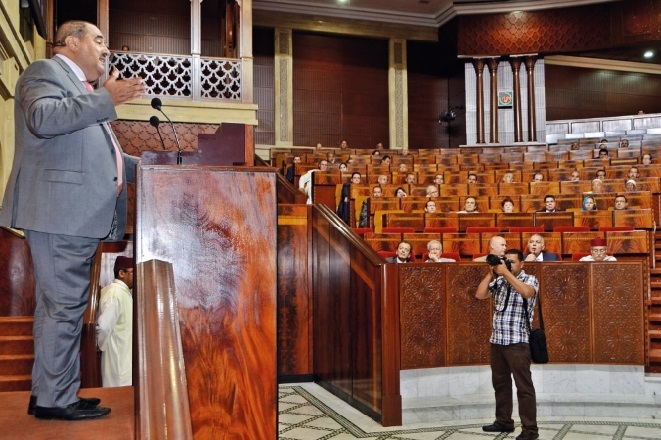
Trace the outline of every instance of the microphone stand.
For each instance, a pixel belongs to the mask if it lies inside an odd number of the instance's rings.
[[[177,145],[178,149],[177,156],[177,164],[180,165],[182,164],[182,158],[180,142],[174,125],[168,116],[163,112],[162,107],[162,101],[158,98],[153,98],[151,102],[151,106],[165,116],[171,127],[173,131]]]

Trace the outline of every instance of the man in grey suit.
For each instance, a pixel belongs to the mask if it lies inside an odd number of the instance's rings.
[[[91,263],[100,240],[117,240],[123,237],[126,221],[126,182],[134,180],[137,158],[124,154],[108,122],[117,118],[114,107],[143,95],[145,87],[141,79],[135,78],[118,81],[116,72],[111,73],[103,88],[94,91],[89,83],[97,80],[105,70],[105,60],[110,55],[101,31],[89,22],[72,21],[61,25],[56,36],[53,59],[36,61],[27,68],[17,83],[15,98],[15,123],[16,143],[13,167],[3,200],[0,224],[24,230],[31,250],[37,284],[33,334],[35,349],[35,359],[32,375],[32,392],[28,413],[40,418],[74,420],[100,417],[108,414],[110,409],[99,406],[99,398],[78,398],[80,366],[79,351],[83,315],[88,301]]]

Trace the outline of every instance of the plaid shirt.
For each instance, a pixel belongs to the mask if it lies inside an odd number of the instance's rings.
[[[494,311],[492,323],[492,334],[490,340],[491,344],[504,345],[509,345],[523,342],[528,344],[529,340],[529,332],[525,322],[525,316],[523,306],[523,298],[517,291],[512,288],[509,296],[509,300],[506,305],[507,292],[510,285],[504,277],[500,276],[489,284],[489,289],[494,301]],[[535,292],[533,296],[528,299],[528,310],[531,326],[532,326],[533,315],[539,287],[538,279],[535,276],[526,274],[522,269],[517,278],[524,283],[533,287]]]

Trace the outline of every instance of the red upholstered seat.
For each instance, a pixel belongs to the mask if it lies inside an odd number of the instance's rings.
[[[607,232],[610,231],[616,231],[614,232],[621,231],[633,231],[635,228],[632,226],[612,226],[610,227],[599,227],[599,231]]]
[[[372,228],[368,228],[364,227],[366,228],[353,228],[353,230],[356,234],[361,235],[365,234],[366,233],[373,232]]]
[[[467,227],[466,229],[466,233],[498,233],[500,232],[500,228],[496,227]]]
[[[523,227],[511,227],[509,228],[509,232],[513,233],[522,232],[534,232],[543,233],[544,231],[544,227],[542,226],[525,226]]]
[[[553,232],[589,232],[590,230],[589,226],[556,226],[553,228]]]
[[[382,233],[415,233],[415,228],[411,227],[383,227],[382,229]]]
[[[458,228],[456,227],[425,227],[424,232],[427,233],[456,233],[458,232]]]

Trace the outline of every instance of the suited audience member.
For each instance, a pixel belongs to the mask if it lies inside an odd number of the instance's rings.
[[[597,180],[601,180],[601,181],[605,180],[606,176],[606,173],[604,169],[599,169],[601,170],[597,170],[595,174]]]
[[[634,166],[632,166],[629,171],[628,174],[628,179],[632,179],[634,180],[638,178],[639,178],[639,171],[638,167]]]
[[[114,270],[114,281],[101,290],[99,306],[99,315],[96,328],[97,344],[102,353],[101,358],[101,373],[103,387],[132,386],[132,366],[133,302],[131,291],[133,284],[134,259],[128,257],[120,256],[115,259]]]
[[[504,257],[507,245],[505,237],[498,236],[493,236],[490,240],[489,244],[490,250],[490,254],[496,255],[500,258]],[[487,255],[479,257],[472,260],[478,262],[486,262]]]
[[[384,185],[388,184],[388,176],[382,174],[377,177],[377,183],[380,185]]]
[[[396,253],[396,256],[387,258],[386,261],[389,263],[401,264],[410,262],[412,248],[411,244],[405,241],[401,241],[398,245]]]
[[[469,173],[467,177],[467,183],[470,184],[474,184],[478,183],[477,175],[474,173]]]
[[[650,154],[643,154],[641,161],[643,165],[648,165],[652,163],[652,159]]]
[[[599,150],[598,154],[598,158],[603,159],[608,159],[609,156],[607,148],[603,147],[602,146]]]
[[[559,261],[558,255],[554,253],[550,253],[545,251],[545,241],[544,237],[539,234],[533,234],[528,241],[528,253],[523,261]]]
[[[536,212],[544,213],[548,213],[559,212],[562,210],[558,210],[556,206],[556,201],[554,196],[552,195],[546,195],[544,199],[544,205],[545,205],[544,209],[539,210]]]
[[[428,200],[425,205],[424,212],[427,213],[435,213],[436,211],[436,205],[435,201],[431,200]]]
[[[415,184],[416,182],[416,175],[413,173],[409,173],[406,175],[405,182],[407,184]]]
[[[465,204],[464,209],[463,211],[459,211],[457,212],[463,214],[466,213],[477,213],[478,211],[477,202],[475,198],[476,197],[468,197],[465,200]]]
[[[426,196],[429,197],[437,197],[439,196],[439,192],[437,187],[434,185],[428,185],[426,189]]]
[[[363,202],[359,219],[359,227],[363,228],[368,226],[369,215],[368,206],[368,201],[366,198]],[[382,188],[379,186],[374,186],[372,190],[372,198],[378,198],[382,197]]]
[[[536,172],[533,176],[532,182],[542,182],[544,181],[544,177],[543,173],[539,172]]]
[[[577,170],[573,170],[571,173],[570,177],[570,181],[580,181],[580,172]]]
[[[24,230],[31,251],[34,274],[37,281],[33,334],[35,359],[32,371],[32,393],[27,412],[41,419],[81,420],[101,417],[110,413],[110,409],[99,406],[100,398],[79,398],[80,376],[80,342],[83,316],[88,302],[92,260],[101,239],[117,240],[123,237],[126,223],[127,183],[134,180],[137,158],[124,154],[108,122],[117,119],[116,106],[140,97],[147,90],[141,78],[128,78],[118,81],[118,72],[113,69],[103,86],[96,90],[90,85],[103,75],[109,54],[105,37],[95,25],[82,21],[68,21],[60,26],[54,40],[53,59],[35,60],[21,75],[15,88],[15,157],[3,201],[0,224]]]
[[[293,157],[293,163],[286,170],[286,178],[289,182],[293,184],[294,182],[294,178],[295,164],[296,164],[301,162],[301,158],[298,154]]]
[[[351,184],[357,185],[361,183],[361,176],[360,172],[353,172],[351,176],[350,182],[345,182],[342,187],[341,192],[341,196],[340,201],[338,205],[337,211],[337,215],[348,225],[350,220],[349,204],[350,190]]]
[[[436,240],[432,240],[427,243],[428,259],[424,262],[429,263],[434,262],[436,263],[441,262],[439,263],[450,262],[456,262],[456,260],[448,258],[441,257],[442,253],[442,245],[440,241]]]
[[[501,183],[512,183],[514,182],[514,178],[513,173],[509,172],[508,172],[502,176]]]
[[[628,203],[628,199],[623,195],[617,195],[614,200],[614,210],[629,210]]]
[[[606,254],[607,248],[606,249],[607,243],[604,238],[596,238],[591,241],[591,248],[590,255],[581,258],[579,261],[597,262],[604,261],[616,261],[618,260],[614,257]]]
[[[407,197],[407,194],[403,187],[398,187],[395,192],[395,196],[398,198],[402,198]]]
[[[442,174],[436,174],[433,181],[435,185],[444,184],[444,175]]]

